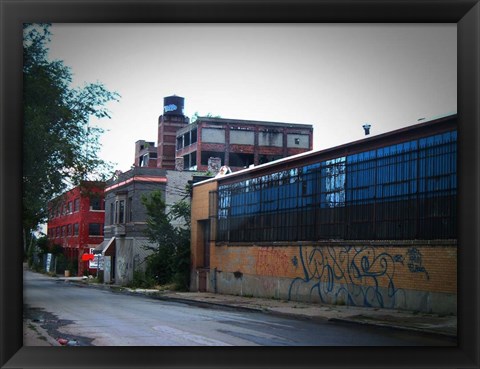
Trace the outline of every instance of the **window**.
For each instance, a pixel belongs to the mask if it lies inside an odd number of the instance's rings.
[[[90,209],[93,210],[104,210],[101,208],[103,208],[102,204],[103,200],[100,196],[92,196],[90,199]]]
[[[113,201],[110,205],[110,213],[109,217],[110,225],[114,224],[114,204]]]
[[[322,161],[308,166],[302,166],[219,186],[217,200],[217,240],[234,242],[313,241],[323,239],[367,240],[378,239],[456,239],[456,131],[441,134]]]
[[[71,201],[69,202],[68,203],[67,208],[67,212],[68,214],[72,213],[72,205],[73,205]]]
[[[80,209],[80,199],[78,198],[77,197],[74,201],[74,212],[78,212]]]
[[[101,231],[103,227],[103,224],[99,223],[89,223],[89,235],[92,236],[98,236],[102,235],[102,233]]]
[[[79,225],[80,224],[76,223],[74,225],[74,236],[78,236],[79,234]]]
[[[229,160],[229,165],[233,167],[248,167],[249,165],[254,164],[254,155],[252,154],[248,154],[230,153]]]
[[[134,198],[130,197],[128,199],[128,210],[129,214],[128,217],[128,221],[131,222],[133,221],[133,199]]]
[[[115,224],[121,224],[125,223],[125,200],[121,199],[122,200],[117,200],[115,203]]]
[[[72,236],[72,226],[73,225],[69,224],[67,226],[67,236]]]

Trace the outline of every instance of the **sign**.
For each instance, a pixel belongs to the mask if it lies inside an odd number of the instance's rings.
[[[104,269],[104,256],[100,254],[93,255],[93,248],[91,248],[90,251],[92,256],[94,256],[93,259],[89,260],[89,268],[92,269],[97,269],[98,267],[98,263],[100,264],[99,269],[102,270]]]
[[[46,271],[50,271],[52,256],[52,254],[50,253],[47,254],[46,263]]]

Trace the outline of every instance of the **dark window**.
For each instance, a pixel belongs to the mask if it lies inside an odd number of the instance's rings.
[[[110,216],[109,214],[110,225],[114,224],[114,203],[111,203],[110,206]]]
[[[180,136],[176,138],[176,149],[179,150],[183,148],[183,136]]]
[[[133,221],[133,199],[134,198],[130,197],[128,199],[128,221],[131,222]]]
[[[74,212],[78,212],[80,209],[80,199],[78,198],[74,200]]]
[[[79,225],[80,224],[76,223],[74,225],[74,235],[77,236],[78,236],[79,232]]]
[[[115,203],[115,224],[121,224],[125,223],[125,200],[117,200]]]
[[[103,210],[102,207],[103,207],[102,204],[103,200],[101,197],[97,196],[94,196],[90,198],[90,209],[93,210]]]
[[[99,223],[89,223],[89,235],[92,236],[99,236],[102,234],[101,230],[103,225]]]
[[[68,224],[67,229],[67,236],[71,236],[72,234],[72,225],[70,224]]]
[[[252,154],[246,154],[230,153],[229,158],[229,165],[233,167],[248,167],[249,165],[254,164],[254,155]]]
[[[197,142],[197,129],[193,129],[191,132],[191,142],[192,144]]]

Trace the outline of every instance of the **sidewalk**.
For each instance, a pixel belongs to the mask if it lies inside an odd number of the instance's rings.
[[[433,314],[420,313],[398,310],[321,304],[251,297],[245,297],[204,292],[182,292],[134,289],[112,285],[95,284],[83,282],[80,278],[60,278],[69,282],[84,283],[92,287],[110,289],[120,292],[146,295],[158,299],[195,304],[206,304],[241,309],[286,316],[302,319],[322,320],[369,325],[381,326],[393,328],[447,336],[453,338],[457,337],[457,317],[452,315],[444,316]]]

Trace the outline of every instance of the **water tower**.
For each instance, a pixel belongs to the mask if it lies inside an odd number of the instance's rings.
[[[174,96],[169,96],[164,98],[164,102],[163,115],[168,116],[184,116],[184,98],[179,96],[173,95]]]

